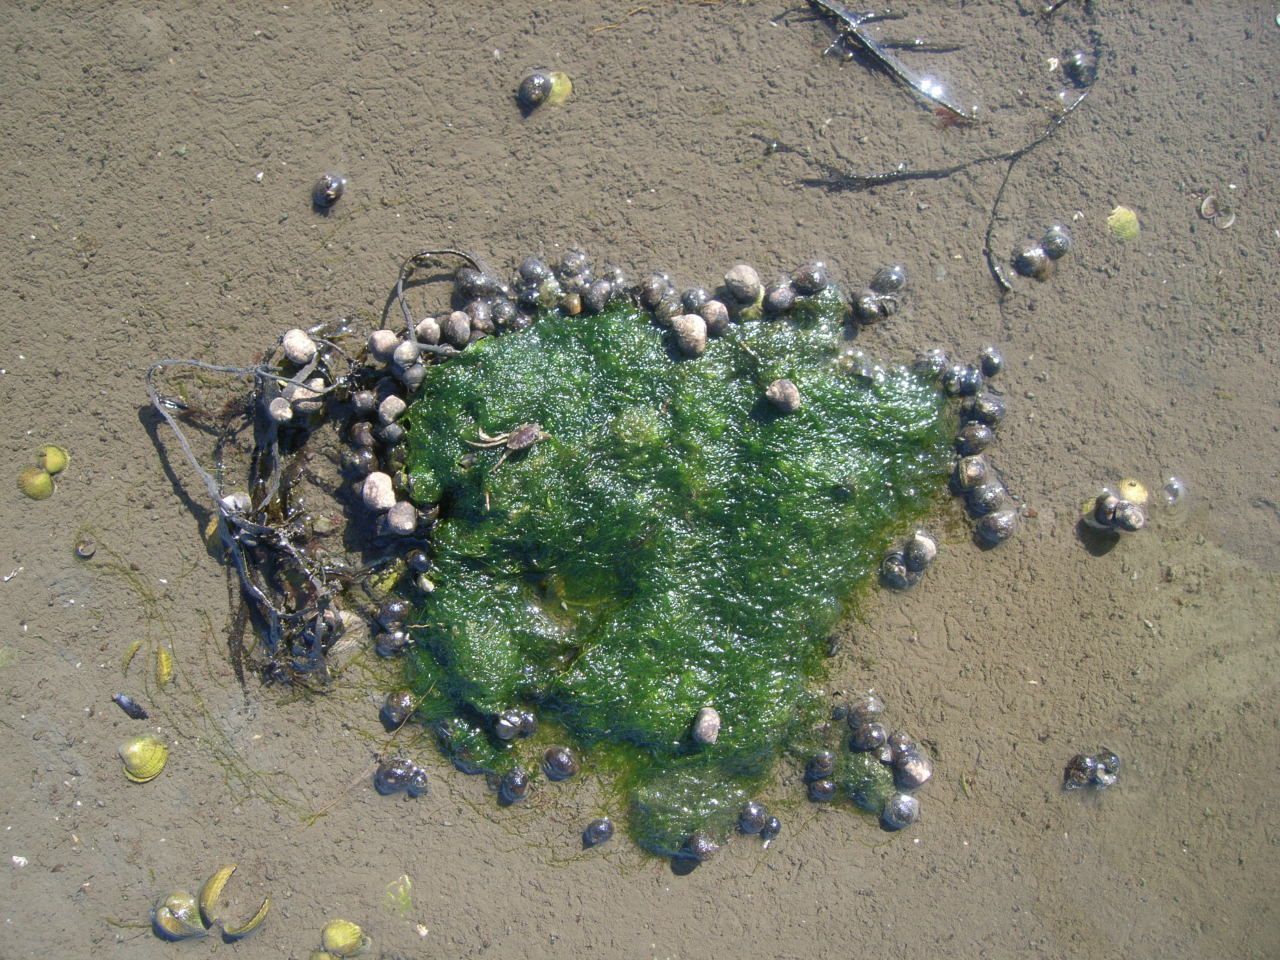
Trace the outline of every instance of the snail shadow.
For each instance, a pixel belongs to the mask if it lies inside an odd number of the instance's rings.
[[[692,874],[702,863],[695,858],[688,856],[672,856],[670,860],[671,873],[675,876],[682,877]]]
[[[1112,531],[1099,530],[1091,526],[1082,519],[1076,523],[1076,530],[1077,538],[1091,556],[1098,557],[1104,556],[1114,549],[1120,538],[1119,534]]]

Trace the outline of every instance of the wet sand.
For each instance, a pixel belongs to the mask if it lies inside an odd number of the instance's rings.
[[[0,957],[308,956],[333,915],[362,922],[378,956],[798,957],[830,952],[956,956],[1267,957],[1280,945],[1276,846],[1280,421],[1276,403],[1280,160],[1275,141],[1280,40],[1273,4],[1070,4],[1049,24],[1030,14],[1039,4],[913,4],[904,30],[965,45],[938,62],[982,100],[988,123],[946,130],[888,79],[820,55],[830,33],[771,4],[576,3],[311,7],[14,9],[0,72],[5,208],[0,289],[0,446],[11,477],[48,441],[69,447],[73,462],[49,501],[0,496],[0,726],[3,736]],[[769,849],[742,840],[687,876],[619,842],[584,856],[577,831],[611,800],[595,783],[539,791],[522,810],[498,811],[481,780],[460,775],[424,744],[433,793],[416,801],[380,799],[369,786],[386,665],[357,658],[331,694],[317,698],[236,682],[226,654],[230,601],[224,568],[203,547],[197,482],[146,407],[142,371],[168,355],[245,364],[285,328],[350,315],[376,320],[404,255],[433,244],[472,248],[498,266],[578,245],[629,270],[669,269],[680,283],[713,282],[735,261],[754,262],[767,278],[817,254],[855,289],[881,263],[903,260],[914,278],[908,309],[859,339],[868,354],[894,361],[936,344],[970,355],[993,342],[1009,361],[999,384],[1012,410],[995,455],[1008,483],[1038,514],[1009,545],[984,553],[945,515],[943,551],[925,581],[908,595],[875,593],[840,639],[830,689],[876,688],[938,759],[918,825],[893,836],[857,815],[780,798],[787,827]],[[1078,243],[1054,278],[1000,296],[983,263],[983,235],[1002,166],[862,193],[828,193],[795,183],[813,172],[798,152],[765,153],[753,133],[856,171],[939,165],[1017,146],[1043,127],[1054,88],[1047,62],[1093,33],[1104,48],[1098,84],[1059,134],[1014,170],[994,237],[997,253],[1056,218],[1071,223]],[[269,892],[276,904],[263,929],[244,943],[161,944],[144,924],[153,899],[234,861],[245,915]],[[1077,503],[1100,484],[1132,473],[1151,484],[1173,471],[1192,487],[1191,509],[1099,554],[1075,534]],[[146,727],[177,740],[167,771],[146,787],[124,782],[114,748]],[[1119,785],[1099,797],[1060,791],[1064,761],[1105,743],[1125,760]],[[568,105],[521,119],[511,92],[539,64],[569,71],[577,89]],[[142,658],[122,678],[121,659],[136,640],[174,645],[178,678],[167,691],[150,690]],[[309,209],[309,185],[329,167],[351,176],[351,189],[329,218]],[[1106,232],[1106,213],[1122,202],[1140,213],[1141,238],[1123,245]],[[1222,231],[1197,215],[1203,194],[1231,195],[1238,221]],[[108,699],[125,688],[154,706],[152,723],[131,722]],[[411,909],[389,908],[385,888],[406,873],[414,883]],[[100,546],[89,563],[71,553],[85,530]]]

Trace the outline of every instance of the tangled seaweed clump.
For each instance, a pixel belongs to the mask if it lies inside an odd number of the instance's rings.
[[[841,329],[849,310],[834,285],[799,299],[786,320],[770,320],[749,309],[691,358],[629,300],[615,300],[593,316],[546,308],[519,334],[479,340],[446,362],[431,365],[405,416],[411,497],[438,514],[431,536],[432,584],[408,625],[414,641],[408,667],[420,719],[432,725],[460,769],[495,774],[537,769],[544,738],[501,737],[495,727],[504,711],[533,711],[547,728],[585,752],[585,764],[617,770],[630,802],[630,831],[643,848],[678,856],[694,834],[723,838],[785,751],[810,736],[818,709],[811,683],[821,674],[828,639],[856,588],[874,572],[887,541],[921,514],[945,484],[950,436],[944,397],[935,382],[907,370],[848,371],[838,362]],[[854,802],[873,808],[892,778],[868,764],[868,770],[841,769],[837,780]],[[713,743],[694,739],[694,719],[711,706],[721,722]],[[793,384],[804,402],[781,409],[765,392],[783,378]]]

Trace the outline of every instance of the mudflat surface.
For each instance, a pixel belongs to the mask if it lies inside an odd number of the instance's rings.
[[[306,957],[333,915],[362,922],[379,957],[806,957],[814,955],[1268,957],[1280,947],[1277,845],[1280,516],[1277,369],[1280,162],[1276,147],[1280,37],[1273,3],[1071,3],[1047,22],[1030,2],[908,3],[901,32],[962,44],[935,66],[982,101],[985,123],[947,129],[887,78],[822,55],[828,28],[768,3],[625,3],[201,6],[11,7],[0,70],[5,220],[0,236],[0,452],[11,477],[48,441],[68,447],[73,462],[47,502],[0,493],[0,918],[0,957]],[[403,256],[438,244],[470,248],[498,266],[577,245],[636,274],[661,267],[683,284],[712,283],[739,260],[771,277],[816,254],[855,290],[878,265],[899,259],[913,275],[908,308],[859,339],[869,355],[896,361],[934,344],[968,355],[993,342],[1009,361],[999,385],[1012,409],[995,456],[1009,484],[1036,513],[1012,543],[980,552],[951,507],[936,519],[944,548],[926,580],[908,595],[874,592],[841,637],[828,684],[833,691],[875,687],[938,760],[918,825],[893,836],[847,811],[809,807],[795,782],[778,785],[785,833],[767,849],[743,840],[686,876],[620,842],[584,856],[579,827],[611,800],[596,783],[539,792],[522,810],[498,811],[482,781],[457,774],[424,743],[433,793],[412,803],[375,796],[368,776],[384,738],[375,711],[393,668],[358,656],[330,695],[314,698],[236,681],[225,649],[230,606],[225,569],[204,548],[197,482],[146,407],[142,371],[161,356],[246,364],[286,328],[349,315],[376,321]],[[854,194],[799,186],[815,161],[860,172],[941,166],[1019,146],[1045,127],[1060,81],[1049,59],[1096,40],[1103,55],[1090,99],[1011,175],[992,240],[998,254],[1054,219],[1070,222],[1078,244],[1052,279],[1000,295],[983,262],[983,236],[1004,165]],[[240,863],[235,898],[246,914],[269,892],[273,913],[252,940],[162,944],[145,925],[155,897],[199,882],[222,862]],[[1132,474],[1152,484],[1173,471],[1192,488],[1191,508],[1104,552],[1086,550],[1074,530],[1079,501],[1102,483]],[[1060,791],[1063,762],[1105,743],[1125,760],[1120,784],[1101,797]],[[569,104],[522,119],[511,98],[521,76],[539,64],[569,71],[578,86]],[[145,728],[175,742],[167,771],[146,787],[125,783],[114,748]],[[329,218],[310,211],[308,188],[329,167],[351,176],[351,190]],[[177,680],[161,692],[145,677],[157,644],[174,647]],[[1116,203],[1139,212],[1141,237],[1124,245],[1104,225]],[[1238,219],[1222,230],[1198,216],[1206,192],[1229,198]],[[108,699],[122,688],[148,700],[152,721],[130,721]],[[405,874],[413,881],[409,908],[388,904],[387,887]],[[76,561],[71,546],[87,531],[99,544],[92,561]],[[121,662],[135,639],[143,643],[126,677]]]

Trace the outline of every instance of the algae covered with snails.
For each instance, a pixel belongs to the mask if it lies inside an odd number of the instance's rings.
[[[526,770],[547,771],[541,749],[507,732],[510,712],[533,708],[575,744],[575,756],[605,756],[627,793],[630,831],[646,849],[668,856],[687,855],[691,836],[721,840],[736,828],[738,813],[817,710],[811,683],[821,670],[827,637],[894,534],[906,533],[945,485],[949,463],[947,403],[936,382],[901,369],[873,378],[844,375],[834,362],[847,308],[833,285],[799,298],[784,320],[756,319],[749,309],[761,296],[758,278],[739,271],[738,318],[697,355],[672,358],[670,333],[628,302],[571,318],[546,310],[521,334],[480,340],[456,357],[428,368],[415,403],[406,411],[411,489],[420,509],[439,509],[431,543],[435,591],[419,602],[407,670],[421,720],[434,725],[447,752],[461,768],[500,777],[504,803],[520,802],[530,787]],[[536,422],[544,438],[515,453],[483,441]],[[766,394],[780,380],[790,381],[805,401],[782,412]],[[692,720],[713,703],[720,723],[713,739]]]

